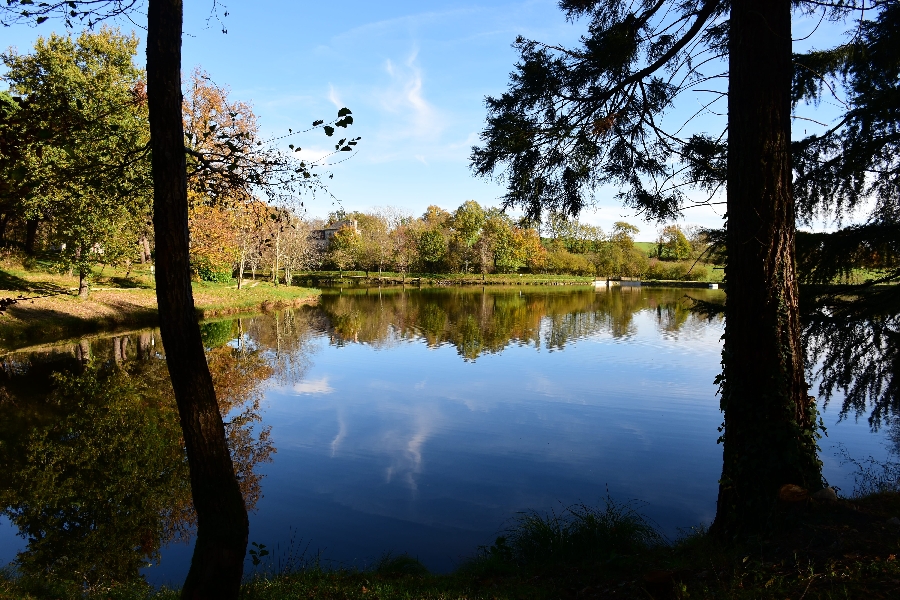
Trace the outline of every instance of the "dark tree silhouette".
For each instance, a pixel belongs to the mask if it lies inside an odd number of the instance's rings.
[[[178,0],[149,0],[148,7],[147,53],[148,99],[150,115],[152,166],[154,189],[154,231],[156,239],[156,282],[161,334],[167,354],[167,362],[179,411],[191,475],[192,497],[198,520],[197,535],[191,566],[181,594],[185,598],[236,598],[241,580],[249,526],[246,509],[234,471],[195,314],[190,277],[187,185],[182,118],[181,64],[182,1]]]
[[[808,396],[801,333],[795,246],[795,208],[792,168],[798,163],[798,185],[806,185],[808,205],[833,214],[836,206],[821,203],[821,157],[832,158],[833,186],[855,174],[858,193],[860,164],[872,165],[872,147],[862,148],[865,136],[856,135],[861,162],[841,173],[841,135],[851,135],[838,127],[820,139],[791,144],[791,102],[813,98],[833,88],[826,76],[846,74],[837,60],[830,69],[817,69],[812,57],[803,77],[796,77],[791,35],[792,10],[836,20],[859,16],[863,34],[892,3],[876,1],[725,0],[659,1],[561,0],[559,4],[570,19],[587,18],[589,28],[577,48],[565,48],[517,38],[520,57],[506,94],[487,98],[488,117],[481,144],[471,154],[473,172],[482,176],[496,175],[508,185],[503,204],[525,208],[528,218],[539,218],[544,211],[576,214],[592,200],[599,184],[619,185],[621,201],[652,219],[669,220],[695,202],[684,191],[691,187],[707,192],[710,204],[723,186],[727,186],[726,265],[728,296],[720,388],[723,413],[724,463],[714,530],[728,537],[760,530],[771,518],[780,486],[793,483],[815,490],[823,485],[817,453],[817,429],[814,398]],[[675,123],[665,113],[683,96],[706,96],[697,114],[727,98],[727,130],[716,133],[695,132],[694,116]],[[856,37],[857,48],[876,48],[865,35]],[[897,160],[882,152],[882,164]],[[804,204],[800,216],[813,214]]]

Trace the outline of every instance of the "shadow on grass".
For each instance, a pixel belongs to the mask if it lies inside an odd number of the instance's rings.
[[[29,281],[0,269],[0,289],[5,290],[34,294],[43,294],[66,293],[66,289],[50,282],[41,282]]]
[[[82,336],[104,332],[111,334],[136,328],[158,326],[158,315],[155,309],[124,304],[118,313],[95,317],[83,318],[50,308],[35,308],[22,306],[29,301],[25,300],[7,307],[6,312],[17,319],[9,326],[0,321],[0,351],[11,351],[38,343],[61,342],[67,339],[76,339]],[[7,600],[1,593],[0,600]]]
[[[142,279],[131,277],[117,277],[113,276],[106,278],[109,284],[116,287],[127,288],[154,289],[153,285]]]

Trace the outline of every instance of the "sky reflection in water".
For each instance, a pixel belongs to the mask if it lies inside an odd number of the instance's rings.
[[[713,380],[719,371],[721,319],[705,320],[687,312],[684,295],[714,299],[722,293],[705,290],[561,290],[489,289],[326,293],[317,309],[241,321],[244,344],[258,348],[275,368],[265,390],[261,413],[277,452],[273,462],[256,464],[264,493],[251,517],[251,541],[268,545],[276,562],[303,551],[336,566],[365,567],[387,551],[411,553],[433,570],[446,571],[492,539],[519,510],[544,511],[579,502],[596,505],[608,495],[619,501],[632,500],[669,535],[713,519],[722,448],[715,443],[721,418]],[[848,472],[834,457],[834,443],[842,442],[853,456],[885,455],[865,423],[834,423],[836,407],[824,415],[832,436],[822,442],[827,478],[849,491]],[[150,582],[179,585],[186,573],[191,547],[182,544],[163,549],[161,565],[142,570]],[[24,545],[4,520],[0,529],[0,560],[9,561]]]

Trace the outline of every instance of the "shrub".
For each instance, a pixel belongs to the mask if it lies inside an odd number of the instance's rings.
[[[595,508],[580,504],[568,507],[557,513],[541,514],[533,511],[522,513],[515,519],[513,525],[489,547],[482,547],[480,556],[469,567],[477,569],[479,561],[496,568],[504,564],[529,569],[565,564],[576,564],[588,561],[610,561],[664,544],[666,540],[648,520],[629,503],[620,504],[607,497],[603,507]]]
[[[213,264],[211,261],[204,257],[195,257],[191,262],[192,270],[198,278],[202,281],[221,283],[227,283],[231,281],[232,277],[232,271],[230,265],[225,266]]]
[[[594,274],[595,268],[587,256],[580,254],[574,254],[563,248],[559,248],[548,252],[547,268],[549,272],[556,274],[564,274],[590,276]]]
[[[668,262],[655,259],[651,259],[644,275],[645,279],[671,280],[686,281],[696,281],[708,279],[709,273],[707,266],[698,263],[696,265],[691,261]]]

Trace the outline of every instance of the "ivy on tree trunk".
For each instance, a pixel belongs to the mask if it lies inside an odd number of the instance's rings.
[[[728,294],[720,386],[724,422],[722,434],[724,461],[714,530],[728,537],[763,527],[773,514],[780,486],[794,484],[814,491],[822,487],[821,464],[817,457],[815,398],[808,395],[801,343],[795,258],[795,218],[792,188],[790,137],[792,57],[790,0],[733,0],[731,7],[729,50],[727,201],[728,213],[726,274]]]

